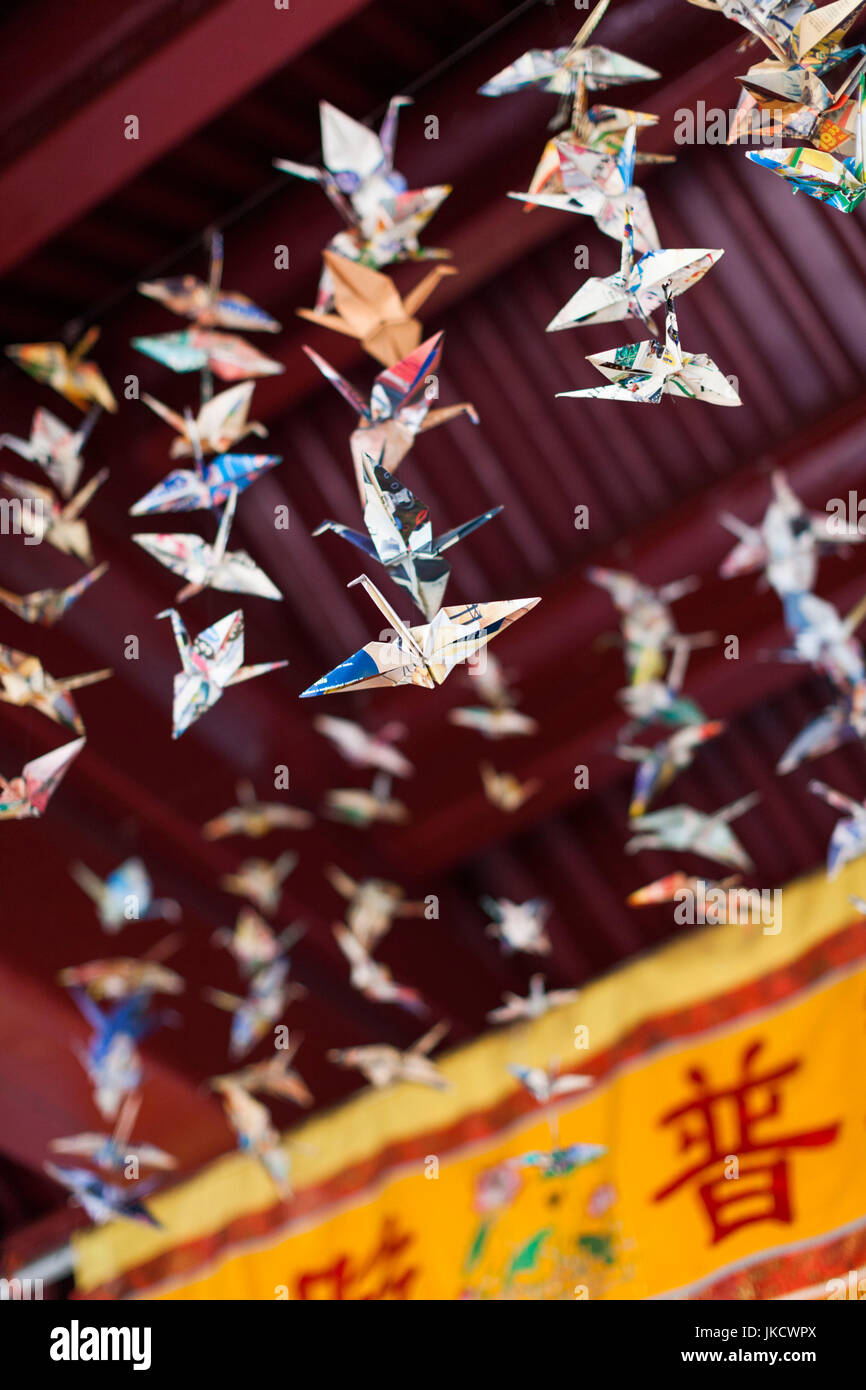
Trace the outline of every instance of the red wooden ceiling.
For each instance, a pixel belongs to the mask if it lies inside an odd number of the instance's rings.
[[[182,1024],[150,1042],[141,1130],[195,1168],[232,1142],[203,1079],[226,1065],[227,1017],[200,1000],[202,985],[237,986],[232,962],[208,943],[237,907],[215,881],[247,854],[297,847],[302,864],[288,882],[279,920],[303,917],[311,928],[293,956],[310,994],[287,1018],[306,1037],[298,1062],[322,1105],[332,1103],[357,1083],[324,1061],[326,1047],[368,1040],[411,1041],[414,1021],[352,993],[329,930],[341,910],[322,865],[398,879],[413,896],[440,895],[440,921],[397,925],[381,951],[399,978],[422,989],[457,1041],[473,1036],[505,988],[525,989],[532,961],[504,957],[485,933],[480,894],[553,901],[551,983],[580,983],[672,934],[670,909],[628,910],[626,892],[674,866],[670,855],[623,856],[630,771],[610,755],[622,659],[599,639],[616,624],[606,599],[583,579],[588,562],[631,568],[653,583],[696,572],[704,584],[678,608],[682,628],[740,635],[741,660],[727,663],[716,648],[695,657],[687,688],[730,728],[679,782],[676,797],[709,810],[756,787],[763,800],[741,823],[760,886],[773,886],[821,863],[833,815],[806,792],[808,771],[776,780],[775,759],[828,692],[803,670],[761,658],[783,643],[777,599],[748,578],[724,584],[716,574],[730,539],[716,521],[721,509],[755,520],[767,503],[769,469],[780,461],[811,506],[859,485],[866,434],[863,402],[866,241],[861,223],[791,195],[734,149],[673,146],[673,112],[698,101],[732,107],[744,61],[733,26],[680,0],[616,0],[600,38],[664,72],[663,82],[621,96],[663,116],[646,147],[676,151],[679,162],[643,176],[664,245],[724,246],[726,257],[680,307],[683,340],[738,376],[744,407],[730,412],[672,402],[644,412],[553,399],[555,391],[591,383],[583,355],[611,344],[610,329],[545,336],[544,325],[575,288],[574,244],[587,243],[593,274],[614,270],[619,251],[585,220],[523,210],[503,195],[528,181],[554,104],[541,94],[486,101],[474,89],[527,45],[567,42],[576,20],[571,6],[448,0],[433,6],[294,1],[283,28],[239,24],[240,0],[207,5],[153,0],[76,9],[48,0],[16,8],[1,25],[0,195],[13,220],[0,297],[0,333],[7,342],[52,336],[76,321],[103,323],[99,355],[116,390],[129,371],[160,398],[181,407],[191,387],[132,351],[130,337],[168,328],[164,312],[133,293],[136,280],[156,267],[204,270],[201,232],[226,217],[226,285],[243,289],[285,324],[270,350],[287,370],[256,387],[256,412],[285,463],[241,500],[235,535],[281,586],[285,603],[245,602],[249,661],[289,657],[288,669],[232,693],[176,745],[170,741],[170,689],[177,658],[168,625],[153,621],[177,585],[130,541],[129,505],[167,471],[168,431],[137,401],[97,425],[86,460],[112,474],[89,510],[96,552],[111,572],[54,631],[0,617],[1,640],[37,653],[54,675],[114,665],[115,679],[81,694],[89,741],[42,822],[6,823],[1,833],[0,1222],[17,1253],[65,1230],[60,1192],[38,1176],[49,1138],[95,1124],[87,1084],[70,1046],[83,1028],[54,979],[57,969],[113,950],[143,951],[162,929],[141,923],[109,943],[66,870],[76,857],[104,873],[133,852],[147,859],[159,891],[184,903],[184,941],[175,962],[188,981]],[[347,444],[352,415],[299,351],[307,340],[361,385],[373,371],[354,344],[298,322],[293,309],[313,303],[319,251],[337,222],[319,191],[273,176],[272,156],[315,157],[319,97],[363,118],[405,89],[417,97],[402,119],[397,163],[415,183],[449,181],[455,189],[426,238],[452,247],[460,271],[428,306],[428,324],[446,329],[442,400],[474,400],[482,425],[462,420],[417,444],[404,471],[445,527],[501,501],[504,514],[455,553],[451,594],[468,599],[540,594],[544,602],[497,646],[541,729],[537,737],[491,745],[446,723],[446,711],[466,698],[460,673],[434,695],[414,689],[331,699],[320,708],[377,726],[399,718],[417,774],[400,791],[413,813],[408,825],[357,832],[320,818],[311,831],[260,841],[204,842],[199,825],[233,802],[235,780],[250,775],[264,791],[276,763],[290,766],[292,801],[317,811],[327,787],[363,782],[310,727],[313,709],[297,693],[369,636],[376,624],[364,596],[344,588],[358,568],[336,538],[309,535],[324,516],[357,521]],[[75,561],[2,537],[0,585],[23,592],[78,577]],[[7,771],[60,740],[36,713],[5,708],[0,724],[0,767]],[[518,815],[507,818],[484,801],[477,769],[481,757],[544,784]],[[0,426],[24,434],[35,405],[73,412],[9,365],[0,370]],[[866,556],[825,560],[818,590],[847,609],[861,593]],[[866,754],[854,746],[820,764],[825,780],[862,796]],[[206,593],[187,605],[195,631],[230,609],[230,599]],[[120,140],[114,118],[144,105],[140,148]],[[287,537],[266,520],[281,500],[292,510]],[[291,270],[274,271],[273,246],[289,245]],[[573,791],[573,768],[590,765],[590,790]],[[138,634],[141,660],[123,661],[123,639]],[[574,530],[574,506],[590,505],[590,531]],[[424,115],[439,115],[440,140],[424,140]],[[239,35],[235,63],[225,62],[226,29]],[[278,1122],[290,1125],[296,1112],[276,1104]],[[211,527],[198,513],[176,529]]]

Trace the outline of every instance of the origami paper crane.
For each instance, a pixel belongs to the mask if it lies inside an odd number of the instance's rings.
[[[770,59],[751,67],[741,81],[743,89],[729,129],[727,144],[735,144],[758,133],[764,141],[787,139],[804,140],[821,150],[841,156],[853,155],[856,151],[856,134],[859,110],[858,97],[849,95],[863,68],[863,59],[833,92],[820,78],[816,69],[783,60]],[[820,70],[843,60],[834,55]]]
[[[23,500],[20,512],[21,527],[24,532],[37,538],[37,544],[46,541],[62,552],[71,554],[89,566],[93,564],[90,534],[86,523],[78,518],[108,476],[108,469],[103,469],[85,484],[76,495],[61,508],[51,490],[4,473],[0,477],[3,486]]]
[[[660,404],[663,393],[716,405],[737,406],[742,403],[735,389],[706,354],[692,354],[681,351],[675,308],[667,283],[665,287],[666,329],[665,343],[650,339],[591,355],[587,358],[612,384],[607,386],[557,393],[557,396],[589,399],[594,398],[650,404]]]
[[[585,105],[586,89],[579,86],[576,93],[576,101],[573,107],[571,125],[560,138],[617,157],[621,151],[628,131],[632,126],[638,131],[658,125],[659,118],[656,114],[597,103],[580,110],[581,102]],[[635,163],[652,165],[675,162],[675,155],[638,152],[635,156]],[[535,184],[540,172],[543,181],[543,165],[552,152],[558,166],[554,140],[549,140],[530,186],[532,192],[543,190]]]
[[[347,902],[345,913],[346,922],[352,934],[368,952],[372,952],[389,931],[395,918],[421,917],[425,912],[425,902],[407,902],[404,890],[394,883],[385,880],[373,878],[357,881],[335,866],[329,864],[324,872],[332,886]]]
[[[539,727],[537,721],[515,709],[507,708],[489,708],[477,707],[459,707],[448,711],[448,721],[456,726],[474,730],[491,740],[496,740],[512,736],[530,736],[536,733]]]
[[[330,248],[346,258],[379,268],[395,261],[447,258],[450,253],[442,249],[421,247],[418,236],[451,190],[446,184],[409,191],[406,179],[392,168],[399,108],[412,102],[410,97],[398,96],[391,99],[379,136],[326,102],[319,103],[324,169],[281,159],[272,161],[277,168],[296,177],[319,183],[349,228],[332,238]],[[319,285],[316,308],[321,311],[332,307],[334,286],[327,264]]]
[[[86,354],[99,338],[99,327],[91,327],[71,350],[63,344],[55,342],[7,346],[5,353],[29,375],[52,388],[84,412],[95,402],[114,414],[117,410],[117,403],[107,382],[96,364],[85,360]]]
[[[794,148],[770,148],[746,152],[746,157],[756,164],[771,170],[791,183],[794,193],[803,192],[845,213],[853,212],[866,196],[866,174],[864,170],[864,152],[866,143],[866,76],[861,76],[859,88],[859,107],[857,117],[854,154],[841,159],[823,151],[801,146]]]
[[[170,618],[183,670],[174,676],[173,721],[172,738],[178,738],[195,722],[217,703],[229,686],[233,686],[288,665],[286,660],[249,666],[243,665],[244,649],[244,616],[239,608],[202,631],[195,639],[191,639],[180,615],[175,609],[169,609],[156,616]]]
[[[450,185],[435,185],[403,192],[383,199],[369,219],[365,219],[367,233],[361,224],[342,231],[331,238],[328,248],[342,258],[381,269],[395,262],[448,259],[452,253],[445,248],[423,247],[419,240],[420,234],[452,190]],[[324,268],[320,278],[316,301],[316,311],[326,312],[334,306],[334,284],[328,268]]]
[[[175,596],[175,603],[180,604],[208,588],[223,592],[250,594],[279,601],[283,594],[245,550],[228,551],[227,546],[237,501],[237,490],[232,487],[223,512],[214,544],[210,545],[197,534],[177,533],[136,533],[130,538],[172,572],[189,581]]]
[[[429,1059],[429,1055],[449,1030],[450,1024],[441,1020],[408,1049],[404,1051],[387,1044],[359,1046],[346,1049],[332,1049],[326,1053],[327,1059],[339,1066],[358,1069],[370,1084],[378,1089],[399,1081],[428,1086],[435,1089],[450,1089],[451,1084]]]
[[[265,473],[281,462],[281,456],[259,455],[221,454],[206,465],[199,455],[194,470],[177,469],[170,473],[130,509],[130,515],[143,515],[157,513],[213,509],[226,504],[233,488],[240,494]]]
[[[438,265],[403,298],[390,277],[362,264],[325,249],[323,259],[332,283],[335,312],[325,313],[316,310],[298,309],[297,314],[306,320],[359,340],[366,351],[386,367],[392,366],[413,352],[421,343],[422,327],[415,314],[434,291],[442,278],[458,273],[455,267]]]
[[[550,1151],[532,1151],[518,1158],[505,1160],[511,1166],[535,1168],[546,1178],[552,1178],[568,1176],[578,1169],[598,1160],[607,1153],[607,1149],[602,1145],[583,1143],[576,1143],[562,1148],[555,1148]]]
[[[530,899],[520,905],[503,898],[497,899],[486,896],[481,899],[481,906],[492,920],[486,927],[486,933],[499,940],[506,954],[517,951],[536,954],[548,954],[553,948],[545,929],[545,924],[551,910],[550,904],[541,899]]]
[[[632,718],[619,734],[622,740],[657,723],[668,728],[679,729],[703,725],[709,722],[701,707],[689,697],[681,693],[693,640],[678,636],[672,639],[672,652],[668,674],[664,680],[646,680],[617,692],[617,698]],[[688,745],[690,740],[686,737],[681,742],[681,753]]]
[[[620,270],[605,278],[590,277],[548,324],[546,331],[551,332],[597,323],[618,321],[630,317],[638,318],[652,333],[657,331],[650,315],[665,302],[665,285],[669,286],[670,299],[681,294],[700,281],[725,252],[718,249],[649,250],[635,264],[633,230],[629,213],[626,207]]]
[[[418,991],[398,984],[387,966],[375,961],[366,948],[347,927],[338,923],[332,929],[337,943],[350,965],[350,982],[353,988],[374,1002],[397,1004],[418,1016],[430,1012]]]
[[[600,0],[568,46],[551,50],[530,49],[479,88],[479,94],[494,97],[535,86],[560,96],[561,111],[553,124],[560,124],[578,89],[598,90],[617,85],[627,85],[633,82],[658,78],[660,73],[600,45],[587,42],[608,8],[609,0]]]
[[[856,680],[849,687],[841,689],[836,700],[816,717],[808,722],[784,752],[777,765],[776,772],[783,776],[793,770],[804,761],[825,755],[849,741],[860,741],[866,738],[866,680]]]
[[[570,127],[559,139],[577,155],[584,155],[589,152],[603,154],[617,160],[633,126],[636,132],[658,123],[658,116],[648,113],[603,105],[586,106],[586,88],[579,83],[574,99]],[[546,144],[529,185],[528,194],[562,194],[566,192],[562,176],[562,161],[556,139],[549,139]],[[634,164],[657,164],[675,162],[675,156],[634,151]],[[533,212],[534,204],[529,202],[524,205],[524,212]]]
[[[215,331],[219,328],[277,332],[281,325],[244,295],[221,290],[224,257],[222,235],[214,233],[210,239],[211,261],[207,284],[190,275],[140,283],[138,288],[141,293],[163,304],[174,312],[193,320],[194,326],[182,332],[132,339],[132,346],[177,372],[210,371],[223,380],[236,381],[251,377],[276,374],[285,370],[282,364],[266,357],[237,336]]]
[[[508,196],[522,202],[525,208],[541,206],[590,216],[603,234],[621,242],[629,219],[633,228],[634,247],[641,253],[660,248],[659,238],[645,193],[633,184],[634,168],[636,160],[636,127],[629,127],[618,155],[611,155],[568,139],[558,139],[553,142],[558,168],[545,170],[544,185],[560,191],[534,192],[509,192]]]
[[[278,802],[262,802],[257,799],[253,783],[245,779],[237,784],[236,791],[239,804],[207,822],[202,828],[203,837],[212,841],[236,834],[242,834],[255,839],[262,838],[276,829],[308,829],[314,822],[314,816],[305,810]]]
[[[107,572],[108,564],[104,562],[75,583],[63,589],[45,589],[25,595],[17,595],[0,587],[0,603],[6,607],[24,621],[50,627],[57,623],[71,606],[85,593],[87,589]]]
[[[50,1149],[56,1153],[79,1155],[88,1158],[104,1171],[123,1171],[130,1162],[167,1171],[177,1167],[177,1159],[157,1146],[145,1143],[129,1143],[141,1103],[140,1095],[128,1095],[122,1105],[112,1134],[88,1132],[69,1137],[51,1140]]]
[[[118,932],[127,922],[158,919],[178,921],[181,915],[180,905],[173,899],[154,899],[152,881],[142,860],[136,856],[126,860],[103,880],[85,865],[76,862],[70,868],[70,874],[78,885],[94,902],[100,923],[105,931],[112,934]]]
[[[378,137],[368,128],[323,100],[319,105],[324,169],[287,160],[274,160],[274,165],[296,177],[320,183],[336,208],[349,221],[375,214],[382,200],[408,188],[405,178],[393,169],[398,116],[401,107],[412,104],[412,99],[405,96],[391,97]]]
[[[560,1095],[573,1093],[591,1087],[596,1079],[592,1076],[569,1073],[558,1075],[555,1068],[529,1067],[509,1064],[507,1069],[540,1104],[546,1104]]]
[[[212,329],[192,328],[172,333],[131,339],[131,346],[177,373],[209,371],[222,381],[233,382],[279,374],[285,370],[284,364],[265,355],[236,335],[221,333]]]
[[[161,1230],[160,1224],[140,1199],[142,1192],[152,1190],[151,1182],[137,1186],[138,1196],[128,1189],[123,1189],[105,1181],[87,1169],[61,1166],[46,1162],[43,1166],[46,1173],[56,1181],[67,1188],[72,1195],[70,1200],[71,1204],[80,1206],[95,1224],[104,1225],[116,1219],[132,1220]]]
[[[621,628],[625,646],[625,662],[631,684],[636,685],[656,678],[665,671],[666,651],[675,643],[687,642],[693,646],[702,644],[713,634],[700,634],[684,639],[679,632],[669,605],[697,588],[701,582],[693,575],[654,589],[627,572],[591,566],[587,571],[587,579],[607,591],[622,618]]]
[[[313,718],[313,728],[332,742],[346,760],[356,766],[370,766],[398,777],[406,777],[414,772],[413,764],[393,746],[393,742],[405,735],[405,726],[392,722],[385,725],[374,733],[367,732],[362,726],[347,719],[321,715]]]
[[[279,1134],[274,1127],[267,1107],[229,1076],[212,1079],[211,1084],[220,1094],[226,1118],[237,1137],[240,1150],[254,1155],[267,1172],[280,1195],[285,1199],[292,1195],[289,1180],[289,1157],[282,1146]]]
[[[82,737],[25,763],[22,772],[19,776],[7,779],[0,774],[0,819],[23,819],[43,815],[51,798],[71,764],[84,746],[86,740]]]
[[[810,513],[791,488],[783,471],[775,469],[771,477],[773,496],[759,525],[749,525],[728,513],[720,515],[720,522],[739,539],[722,564],[719,572],[724,579],[764,569],[769,584],[779,596],[811,591],[817,578],[818,560],[821,553],[834,547],[860,542],[864,539],[857,528],[826,512]]]
[[[222,454],[238,441],[251,433],[264,438],[268,432],[261,423],[247,420],[255,385],[255,381],[243,381],[214,396],[202,405],[195,419],[190,415],[182,415],[145,393],[141,398],[150,408],[175,430],[178,436],[171,445],[170,454],[172,458],[195,455],[199,449],[204,453]]]
[[[500,810],[508,814],[516,812],[525,802],[539,790],[541,783],[537,778],[523,783],[511,772],[498,772],[491,764],[483,763],[480,768],[482,782],[487,799]]]
[[[282,325],[243,294],[222,290],[221,285],[224,266],[224,243],[220,232],[212,232],[209,239],[210,261],[207,283],[192,275],[186,275],[141,282],[138,286],[139,292],[163,305],[174,313],[192,320],[199,327],[218,327],[241,331],[255,331],[278,332]]]
[[[781,909],[778,905],[777,894],[758,889],[742,887],[740,875],[733,875],[719,881],[710,881],[677,872],[647,885],[628,896],[627,902],[633,906],[644,906],[671,901],[676,904],[673,915],[674,923],[681,926],[699,923],[710,926],[733,925],[744,927],[762,926],[763,934],[777,934],[781,929]]]
[[[401,801],[391,796],[392,780],[389,774],[380,772],[374,776],[371,788],[330,788],[325,795],[325,812],[328,817],[359,828],[364,828],[377,821],[389,823],[402,823],[409,819],[408,809]]]
[[[541,1017],[551,1009],[576,1002],[580,992],[574,989],[545,991],[545,980],[543,974],[535,974],[530,978],[528,994],[525,998],[508,991],[503,994],[503,1004],[489,1012],[486,1016],[488,1023],[503,1024],[522,1019],[535,1019]]]
[[[859,802],[835,790],[819,780],[811,780],[808,789],[835,809],[843,813],[843,818],[838,821],[829,842],[827,862],[827,878],[831,881],[836,878],[844,866],[866,853],[866,803]]]
[[[49,411],[41,408],[34,413],[29,440],[24,440],[10,434],[0,435],[0,447],[8,447],[24,459],[34,462],[45,471],[50,481],[65,500],[75,492],[83,466],[81,452],[101,411],[101,406],[91,408],[79,431],[73,431]]]
[[[449,711],[447,718],[454,725],[476,730],[489,739],[494,740],[517,735],[529,736],[537,732],[538,722],[515,709],[516,698],[498,660],[492,652],[487,651],[484,664],[467,666],[467,680],[478,692],[487,706],[460,707]]]
[[[788,137],[807,141],[826,153],[855,154],[859,102],[849,94],[866,66],[864,44],[839,48],[846,31],[863,10],[862,0],[849,0],[817,9],[805,0],[761,6],[735,0],[717,6],[708,2],[707,8],[718,8],[762,40],[773,56],[751,67],[741,81],[743,89],[729,129],[728,145],[759,133],[764,140]],[[833,92],[820,78],[858,54],[860,58]]]
[[[742,26],[765,43],[777,57],[790,59],[820,69],[824,65],[833,66],[846,56],[861,52],[862,46],[840,51],[837,46],[864,8],[864,0],[844,0],[818,8],[807,0],[745,0],[690,0],[704,8],[718,11]]]
[[[95,1000],[121,1000],[136,994],[166,993],[176,995],[183,992],[185,984],[181,976],[161,963],[158,955],[166,954],[165,943],[160,943],[161,951],[151,950],[142,957],[124,957],[94,960],[78,966],[65,968],[58,973],[58,982],[66,988],[83,988]],[[174,950],[175,939],[167,938]]]
[[[142,1075],[142,1063],[136,1044],[165,1023],[175,1021],[176,1016],[166,1011],[156,1014],[148,1013],[150,993],[140,992],[123,999],[107,1011],[101,1010],[84,989],[74,988],[70,990],[72,999],[94,1032],[86,1049],[74,1048],[92,1083],[94,1103],[105,1118],[114,1119],[126,1094],[140,1090]]]
[[[315,537],[331,529],[350,542],[368,558],[379,560],[394,582],[409,592],[417,607],[430,621],[441,606],[450,576],[450,568],[443,556],[445,552],[497,515],[503,508],[498,506],[434,538],[428,507],[379,462],[367,455],[363,457],[364,511],[365,535],[337,522],[325,521],[312,533]]]
[[[615,750],[618,758],[639,763],[628,813],[631,818],[643,816],[656,797],[669,786],[678,774],[690,766],[699,748],[706,742],[720,735],[727,726],[721,721],[707,721],[702,723],[685,725],[650,749],[636,745],[618,744]]]
[[[233,1014],[230,1037],[229,1052],[231,1057],[243,1057],[253,1049],[273,1024],[277,1023],[291,1002],[307,993],[301,986],[287,983],[289,963],[284,957],[257,971],[250,980],[247,997],[242,997],[217,989],[206,989],[203,996],[212,1004]]]
[[[246,859],[233,873],[221,877],[219,882],[224,891],[248,898],[263,912],[270,916],[274,914],[279,906],[283,884],[298,864],[298,854],[287,850],[272,862],[259,858]]]
[[[240,909],[233,929],[220,928],[210,937],[213,943],[228,950],[244,976],[254,975],[262,968],[282,958],[304,933],[295,923],[278,933],[251,907],[246,906]]]
[[[0,644],[0,701],[20,707],[30,707],[80,735],[84,733],[84,724],[74,701],[69,692],[98,683],[112,676],[113,672],[109,669],[63,678],[55,678],[45,671],[37,657]]]
[[[704,813],[686,805],[678,805],[635,818],[631,823],[633,828],[640,832],[628,841],[625,847],[627,853],[632,854],[644,849],[671,849],[691,852],[744,871],[753,868],[752,862],[730,827],[730,822],[742,815],[756,804],[760,798],[757,794],[750,794],[713,813]]]
[[[457,664],[473,657],[495,636],[527,613],[540,601],[539,597],[443,607],[430,623],[409,628],[400,619],[369,578],[362,574],[348,585],[361,584],[385,617],[396,638],[392,641],[372,641],[305,690],[299,698],[309,698],[342,690],[409,684],[430,689],[443,682]]]
[[[701,879],[678,870],[630,893],[625,902],[630,906],[642,906],[658,904],[669,901],[675,901],[678,895],[695,895],[702,884],[704,892],[720,890],[726,892],[742,882],[741,875],[734,875],[718,881]]]
[[[297,1035],[294,1042],[288,1036],[286,1048],[279,1051],[272,1057],[258,1063],[253,1063],[225,1078],[215,1078],[215,1080],[232,1080],[249,1092],[262,1092],[293,1103],[305,1108],[313,1104],[314,1098],[302,1077],[291,1065],[303,1039]]]
[[[445,332],[440,332],[424,342],[404,359],[377,375],[368,405],[350,383],[308,346],[303,351],[360,416],[358,424],[350,437],[350,445],[361,502],[365,501],[363,460],[367,454],[376,459],[390,473],[395,473],[411,447],[417,435],[466,413],[476,425],[479,419],[473,405],[466,402],[446,407],[430,409],[437,392],[436,375],[441,359]],[[416,399],[423,386],[425,390],[422,399]]]
[[[779,653],[783,660],[808,663],[828,676],[836,687],[843,690],[866,681],[866,659],[862,645],[854,634],[866,615],[866,595],[862,598],[844,619],[831,603],[811,593],[791,593],[784,596],[783,608],[786,627],[794,639],[793,648]]]

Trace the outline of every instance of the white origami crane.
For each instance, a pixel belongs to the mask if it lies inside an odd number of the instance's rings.
[[[265,437],[268,430],[259,422],[251,422],[247,419],[255,385],[254,381],[244,381],[214,396],[202,405],[195,420],[188,414],[184,416],[172,410],[148,394],[142,395],[142,400],[158,415],[175,429],[179,437],[173,441],[170,451],[171,457],[194,456],[199,448],[204,453],[222,454],[239,440],[250,434]]]
[[[367,998],[376,1002],[397,1004],[416,1014],[422,1014],[428,1011],[418,991],[397,983],[389,967],[374,960],[366,948],[347,927],[338,923],[333,926],[333,932],[340,949],[350,965],[350,984]]]
[[[596,90],[660,77],[658,72],[604,46],[587,42],[608,8],[609,0],[600,0],[575,36],[570,45],[553,49],[530,49],[484,84],[479,90],[480,94],[495,97],[534,86],[561,96],[564,108],[580,89]]]
[[[725,406],[738,406],[742,403],[735,389],[707,355],[683,353],[680,346],[675,306],[666,286],[666,335],[664,344],[652,339],[591,355],[587,359],[613,384],[602,387],[556,393],[562,397],[615,400],[625,402],[659,404],[664,394]]]
[[[412,103],[410,97],[393,96],[378,135],[325,101],[320,103],[323,168],[280,159],[272,161],[277,169],[305,180],[318,182],[347,225],[347,229],[332,237],[330,251],[372,267],[381,267],[396,261],[446,258],[451,254],[444,249],[422,247],[417,237],[450,192],[450,185],[441,185],[409,190],[404,176],[393,169],[398,113],[401,107]],[[333,303],[334,280],[326,263],[320,282],[316,305],[317,312],[328,310]]]
[[[308,698],[343,690],[409,684],[431,689],[445,680],[456,665],[473,657],[495,636],[528,612],[541,600],[537,597],[507,601],[457,605],[441,609],[430,623],[410,628],[404,624],[368,577],[362,574],[348,586],[361,583],[387,620],[396,640],[370,642],[303,692],[300,698]]]
[[[215,543],[211,546],[196,534],[176,533],[135,533],[131,539],[174,573],[189,581],[175,596],[175,602],[179,604],[208,588],[222,591],[251,594],[274,600],[281,600],[281,592],[245,550],[227,551],[228,540],[237,502],[238,492],[236,487],[232,487],[221,518]]]
[[[403,777],[411,775],[414,771],[413,764],[393,746],[393,741],[405,734],[404,726],[392,723],[384,726],[375,733],[369,733],[360,725],[349,720],[331,716],[316,716],[313,721],[313,727],[332,742],[346,760],[357,767],[370,766],[394,776]]]
[[[366,535],[334,521],[325,521],[312,533],[317,536],[330,529],[349,541],[369,559],[378,560],[396,584],[407,590],[425,617],[432,620],[443,600],[451,570],[444,557],[445,552],[497,515],[503,507],[493,508],[458,526],[435,537],[428,506],[379,462],[367,455],[363,457],[364,516]]]
[[[650,315],[665,302],[665,284],[672,299],[700,281],[724,253],[721,249],[650,250],[634,263],[634,236],[630,214],[626,208],[626,221],[623,238],[620,270],[605,278],[590,277],[546,326],[549,332],[597,323],[618,321],[631,316],[643,322],[652,332],[657,332]]]
[[[288,660],[244,666],[244,619],[242,609],[234,611],[202,631],[195,639],[191,639],[181,616],[175,609],[168,609],[157,616],[170,618],[183,669],[174,678],[173,721],[172,737],[177,738],[218,702],[229,686],[236,685],[288,665]]]
[[[782,470],[775,470],[771,476],[773,496],[760,523],[751,526],[726,512],[719,517],[721,524],[737,537],[738,542],[723,561],[719,572],[724,579],[763,569],[770,585],[780,597],[811,591],[817,577],[819,554],[835,546],[862,542],[863,538],[857,527],[827,512],[810,513],[794,492]]]
[[[103,469],[85,484],[62,508],[51,490],[7,474],[0,474],[0,483],[23,500],[20,512],[21,527],[25,534],[34,536],[38,542],[46,541],[62,552],[70,554],[88,565],[94,564],[88,524],[78,518],[108,476],[108,469]]]
[[[750,858],[728,824],[753,807],[760,798],[757,794],[750,794],[712,813],[704,813],[684,804],[670,807],[636,818],[630,823],[640,833],[629,840],[625,847],[627,853],[636,853],[643,849],[670,849],[692,852],[745,872],[753,867]]]
[[[541,206],[591,216],[602,233],[618,241],[622,240],[628,216],[633,223],[635,247],[642,252],[659,248],[659,238],[645,193],[633,184],[635,160],[636,127],[632,126],[626,133],[620,152],[615,156],[561,137],[553,143],[559,163],[559,174],[553,185],[562,191],[550,192],[509,192],[508,196],[522,202],[526,207]]]
[[[0,819],[20,819],[42,816],[49,801],[73,761],[83,748],[86,740],[82,737],[26,763],[20,775],[7,780],[0,774]]]
[[[113,933],[119,931],[127,922],[158,919],[178,921],[182,912],[176,900],[154,898],[152,881],[142,860],[136,856],[126,860],[103,879],[82,863],[74,863],[70,868],[70,874],[81,889],[88,895],[95,905],[100,923],[106,932]]]
[[[545,1104],[563,1094],[568,1094],[587,1089],[593,1085],[594,1080],[592,1076],[568,1073],[559,1076],[553,1066],[547,1069],[540,1067],[528,1067],[509,1064],[508,1069],[540,1104]]]
[[[500,941],[506,952],[518,951],[537,954],[549,954],[552,949],[552,944],[545,930],[546,921],[551,911],[550,904],[541,899],[532,899],[520,904],[515,903],[507,899],[495,899],[485,895],[480,904],[493,920],[486,927],[487,933]]]
[[[519,1019],[536,1019],[547,1013],[550,1009],[576,1002],[580,991],[572,989],[545,991],[545,982],[543,974],[535,974],[530,978],[529,991],[525,998],[508,991],[503,994],[503,1004],[487,1013],[487,1021],[496,1024],[510,1023]]]
[[[101,411],[101,406],[93,406],[79,430],[72,430],[50,411],[41,407],[35,411],[28,441],[9,434],[0,435],[0,447],[8,447],[24,459],[34,462],[44,470],[51,482],[64,499],[69,499],[77,486],[83,466],[81,452]]]
[[[866,853],[866,803],[858,801],[841,793],[818,780],[812,780],[809,784],[809,790],[820,797],[835,809],[843,813],[843,817],[837,822],[828,846],[827,869],[828,881],[836,878],[844,866]]]
[[[326,1053],[327,1059],[343,1067],[357,1068],[374,1087],[380,1088],[398,1081],[403,1081],[427,1086],[437,1089],[449,1089],[451,1084],[430,1060],[428,1055],[437,1045],[451,1026],[446,1022],[439,1022],[405,1052],[389,1044],[377,1044],[332,1050]]]

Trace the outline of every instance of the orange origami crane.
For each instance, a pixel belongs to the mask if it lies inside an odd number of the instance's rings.
[[[112,413],[117,412],[117,403],[107,382],[97,364],[83,360],[98,338],[100,331],[98,327],[91,327],[71,350],[59,342],[11,345],[6,348],[6,354],[33,378],[48,385],[81,410],[86,411],[92,403],[97,403]]]
[[[335,313],[301,309],[296,312],[302,318],[360,340],[365,350],[387,367],[391,367],[414,351],[421,342],[422,326],[414,314],[433,292],[442,278],[457,273],[456,267],[438,265],[426,275],[406,297],[402,298],[389,276],[326,249],[322,257],[332,280]]]

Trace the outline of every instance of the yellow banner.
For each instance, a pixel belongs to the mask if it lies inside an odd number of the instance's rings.
[[[119,1294],[186,1299],[363,1299],[748,1297],[827,1296],[828,1281],[866,1263],[866,927],[849,906],[846,893],[864,885],[849,872],[831,887],[818,877],[784,890],[783,930],[767,935],[757,926],[700,929],[586,989],[575,1004],[530,1023],[498,1031],[443,1059],[452,1090],[441,1094],[411,1086],[363,1093],[331,1115],[311,1120],[287,1137],[297,1197],[282,1209],[255,1161],[233,1154],[151,1203],[165,1232],[116,1225],[78,1240],[78,1289],[87,1297]],[[539,1107],[508,1072],[508,1064],[545,1066],[555,1058],[562,1070],[592,1074],[593,1087]],[[585,1163],[571,1145],[600,1145],[607,1152]],[[553,1171],[514,1162],[535,1152]]]

